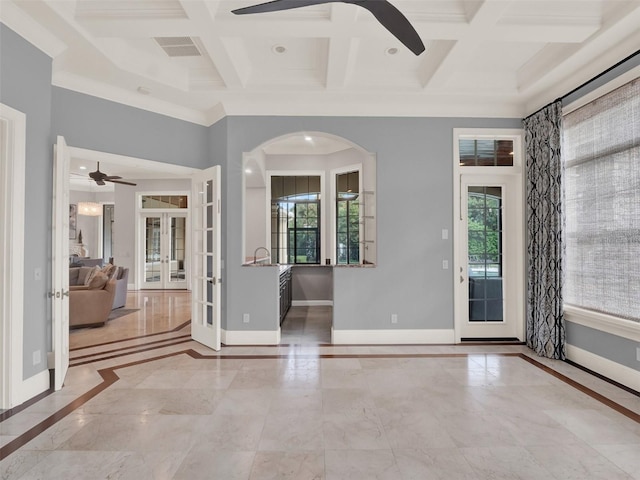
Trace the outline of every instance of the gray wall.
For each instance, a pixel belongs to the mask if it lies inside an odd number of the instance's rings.
[[[640,363],[636,357],[636,347],[640,347],[638,342],[594,329],[586,326],[570,322],[566,322],[566,337],[569,344],[615,362],[640,371]]]
[[[51,132],[51,59],[3,24],[0,24],[0,102],[26,114],[26,160],[25,225],[24,290],[25,294],[24,309],[24,340],[23,345],[24,379],[29,378],[47,368],[47,353],[51,348],[51,309],[47,293],[51,287],[51,223],[52,201],[52,158],[53,146]],[[40,351],[42,361],[33,366],[33,355],[34,351]],[[34,269],[42,269],[42,279],[35,280]]]
[[[333,268],[321,266],[294,266],[292,269],[292,297],[293,301],[333,301]]]
[[[208,152],[209,128],[180,120],[57,87],[52,87],[53,115],[52,129],[55,135],[63,135],[70,146],[197,168],[205,168],[211,164]]]
[[[376,268],[336,268],[334,274],[334,329],[453,329],[453,278],[451,270],[442,270],[442,259],[452,260],[452,242],[441,240],[441,229],[452,230],[453,174],[453,128],[477,127],[496,128],[521,128],[521,119],[392,118],[341,117],[226,117],[228,159],[224,181],[227,190],[225,211],[227,244],[226,249],[226,329],[231,330],[277,330],[276,309],[265,312],[269,294],[261,285],[256,270],[271,270],[241,267],[241,243],[234,240],[242,237],[242,155],[273,138],[294,132],[319,131],[342,137],[377,155],[377,201],[378,255]],[[242,324],[242,313],[251,313],[251,324]],[[398,313],[398,324],[390,325],[390,313]],[[242,285],[243,289],[234,289],[233,285]]]

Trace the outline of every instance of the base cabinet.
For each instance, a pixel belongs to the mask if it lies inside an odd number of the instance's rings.
[[[288,269],[280,274],[280,293],[279,297],[280,315],[279,322],[281,326],[286,315],[288,311],[291,306],[292,300],[292,290],[291,269]]]

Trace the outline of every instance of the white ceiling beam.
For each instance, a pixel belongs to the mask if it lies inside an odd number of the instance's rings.
[[[213,28],[214,22],[215,8],[208,6],[204,1],[182,0],[181,3],[186,13],[196,30],[195,35],[199,37],[209,58],[216,68],[219,74],[228,88],[239,88],[245,86],[251,72],[250,61],[242,42],[233,41],[225,42]]]
[[[149,38],[159,36],[193,36],[194,26],[189,18],[167,19],[135,19],[93,18],[79,18],[78,23],[84,27],[94,36],[108,38],[114,37],[125,38]]]
[[[422,79],[424,87],[435,88],[443,87],[452,75],[472,56],[477,44],[474,33],[482,31],[484,41],[484,33],[492,31],[496,26],[498,20],[509,6],[510,2],[494,0],[485,0],[475,12],[469,22],[469,28],[465,35],[459,38],[457,42],[451,48],[448,54],[440,63],[437,69],[433,70],[430,77],[425,77]]]
[[[326,19],[314,20],[285,19],[279,20],[248,17],[240,17],[215,21],[208,24],[209,30],[218,37],[291,37],[314,38],[337,36],[379,37],[381,27],[376,21],[354,22],[348,30],[342,30],[339,25]],[[489,30],[483,32],[483,39],[500,41],[537,42],[542,38],[551,43],[568,43],[581,42],[598,29],[600,25],[596,18],[584,23],[557,23],[554,18],[554,24],[536,23],[514,23],[492,24]],[[159,36],[193,36],[195,27],[193,22],[197,17],[186,19],[82,19],[81,24],[96,37],[147,38]],[[476,31],[471,24],[456,22],[447,23],[425,22],[414,22],[413,26],[423,40],[452,40],[466,38],[471,32]],[[184,0],[185,10],[191,10],[188,6],[192,3],[200,3],[190,0]]]
[[[327,89],[344,88],[353,69],[358,48],[359,40],[345,37],[331,37],[328,44],[326,64],[326,76],[325,85]],[[331,10],[331,20],[334,28],[340,28],[350,30],[357,19],[357,9],[342,3],[333,3]]]

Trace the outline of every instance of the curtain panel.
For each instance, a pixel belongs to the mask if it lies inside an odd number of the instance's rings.
[[[562,104],[557,101],[524,120],[526,169],[527,174],[526,195],[527,235],[527,268],[526,344],[540,356],[555,359],[565,359],[565,330],[562,287],[563,275],[563,193],[562,189],[563,169],[561,152]]]

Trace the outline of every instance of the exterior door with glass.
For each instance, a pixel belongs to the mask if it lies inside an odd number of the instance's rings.
[[[518,177],[507,175],[462,175],[460,185],[460,212],[457,244],[459,249],[457,270],[458,280],[456,323],[460,339],[521,339],[523,315],[523,240],[522,203],[518,186]]]
[[[187,224],[188,220],[187,213],[167,212],[141,214],[140,226],[142,232],[143,250],[141,270],[142,274],[141,289],[187,289]]]

